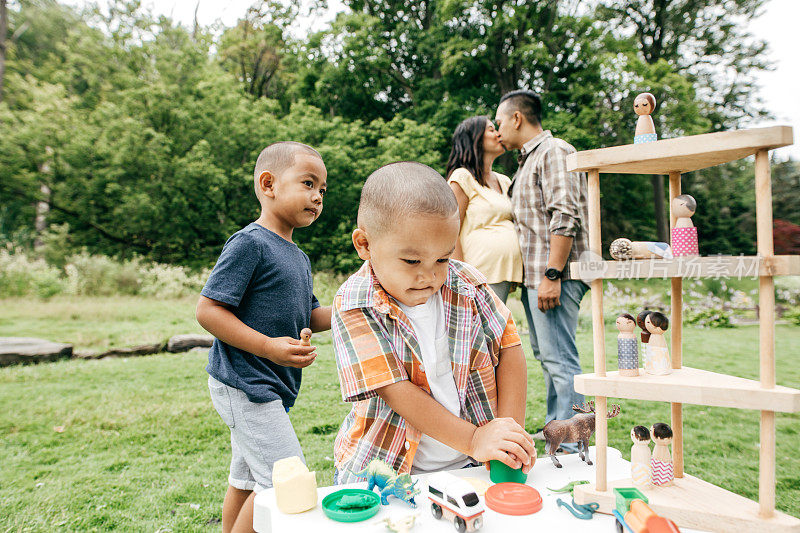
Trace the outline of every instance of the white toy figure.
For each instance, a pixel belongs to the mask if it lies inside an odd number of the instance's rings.
[[[618,360],[619,376],[634,377],[639,376],[639,357],[638,342],[634,334],[636,323],[636,319],[628,313],[624,313],[617,318],[616,325],[620,332],[618,335]]]
[[[633,485],[639,488],[648,488],[651,484],[652,478],[651,451],[649,446],[650,440],[650,431],[645,426],[635,426],[631,431],[631,439],[634,443],[631,449],[631,477]]]
[[[645,371],[650,374],[657,375],[664,375],[672,373],[671,361],[669,352],[663,334],[667,329],[669,324],[669,320],[663,313],[657,312],[650,312],[645,319],[645,325],[650,335],[645,352]]]

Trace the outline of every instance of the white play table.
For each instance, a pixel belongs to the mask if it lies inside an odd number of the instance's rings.
[[[552,532],[615,533],[614,516],[596,513],[591,520],[581,520],[557,505],[558,497],[571,504],[571,495],[567,493],[553,493],[545,487],[560,488],[574,480],[595,480],[595,468],[582,462],[577,454],[558,456],[563,468],[556,468],[548,456],[539,457],[526,482],[538,490],[543,500],[542,510],[534,514],[522,516],[503,515],[487,508],[484,515],[484,525],[480,533]],[[415,498],[417,509],[413,509],[406,503],[390,497],[388,506],[383,506],[375,516],[363,522],[349,523],[340,523],[329,519],[322,513],[321,502],[326,495],[343,488],[366,488],[366,482],[318,488],[318,506],[304,513],[289,515],[280,512],[276,506],[274,489],[268,489],[258,494],[255,499],[255,524],[257,533],[305,533],[350,532],[379,533],[388,531],[382,522],[385,517],[399,518],[412,513],[420,513],[411,532],[428,533],[447,533],[455,531],[452,523],[443,519],[437,520],[431,514],[427,493],[426,474],[412,477],[421,481],[416,485],[422,491]],[[630,478],[630,463],[622,459],[620,451],[608,447],[608,480]],[[489,480],[489,473],[483,466],[450,471],[457,476]],[[595,450],[591,446],[590,457],[594,460]],[[695,531],[682,528],[681,532]],[[272,527],[263,527],[270,522]]]

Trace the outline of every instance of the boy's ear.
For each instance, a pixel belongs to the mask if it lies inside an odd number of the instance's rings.
[[[258,186],[260,191],[264,196],[271,197],[275,197],[274,190],[275,176],[269,171],[265,170],[259,175],[258,180]]]
[[[358,228],[353,231],[352,238],[353,243],[356,250],[360,259],[365,260],[369,260],[370,258],[369,244],[368,237],[365,231],[360,228]]]

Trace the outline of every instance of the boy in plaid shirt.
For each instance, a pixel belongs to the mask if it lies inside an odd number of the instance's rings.
[[[528,472],[537,455],[531,438],[524,429],[527,378],[525,358],[511,313],[492,291],[476,268],[449,258],[455,249],[460,227],[457,201],[443,177],[421,163],[402,162],[384,166],[373,173],[363,187],[358,214],[358,227],[353,234],[354,246],[365,265],[345,282],[335,296],[332,323],[336,360],[344,400],[354,403],[351,411],[345,419],[335,441],[335,484],[358,481],[353,472],[361,471],[374,458],[382,459],[400,473],[417,473],[456,468],[493,459]]]

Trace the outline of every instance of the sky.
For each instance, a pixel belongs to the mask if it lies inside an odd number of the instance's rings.
[[[797,22],[800,18],[800,0],[768,0],[761,16],[750,22],[750,30],[755,37],[766,40],[769,45],[768,58],[773,62],[774,70],[759,74],[760,94],[767,110],[775,117],[769,120],[754,121],[742,127],[759,127],[777,125],[791,125],[794,129],[795,145],[774,151],[775,156],[781,159],[792,158],[800,160],[800,35],[797,29]],[[199,0],[198,20],[201,25],[209,25],[218,21],[231,27],[245,12],[254,0]],[[198,0],[143,0],[143,5],[150,8],[155,14],[164,14],[188,26],[192,25]],[[319,30],[332,20],[337,12],[346,9],[340,0],[328,1],[328,12],[324,15],[303,17],[292,31],[303,32]],[[86,0],[66,0],[69,4],[81,6],[89,4]],[[99,0],[101,6],[106,2]]]

